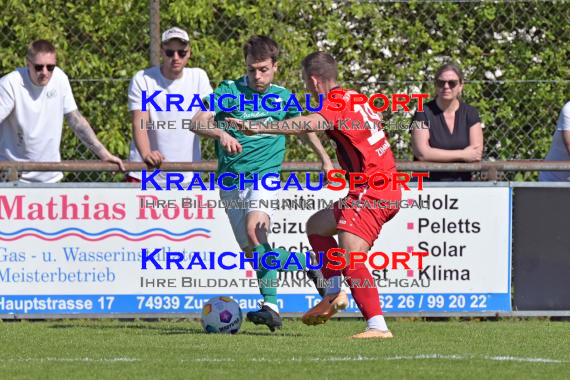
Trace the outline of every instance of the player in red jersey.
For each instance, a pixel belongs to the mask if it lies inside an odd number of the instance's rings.
[[[339,246],[347,252],[368,252],[379,235],[383,225],[395,216],[399,209],[391,208],[340,208],[336,201],[334,209],[324,209],[311,216],[307,223],[307,233],[314,252],[324,252],[322,270],[323,276],[333,285],[327,287],[326,296],[303,316],[303,323],[313,325],[324,323],[338,311],[347,307],[348,299],[345,292],[341,290],[341,275],[345,277],[351,289],[352,295],[367,322],[367,330],[355,335],[351,338],[372,338],[383,339],[392,337],[382,314],[377,287],[367,267],[362,263],[357,263],[352,270],[348,265],[341,271],[326,268],[328,261],[326,252]],[[336,61],[331,55],[321,52],[309,54],[302,62],[304,83],[313,97],[324,94],[324,103],[321,111],[292,119],[280,123],[280,129],[273,126],[256,125],[254,130],[250,125],[250,133],[270,133],[293,134],[324,131],[336,144],[337,157],[341,167],[349,173],[365,173],[369,177],[376,172],[383,172],[391,179],[391,173],[396,172],[395,161],[384,131],[380,128],[370,128],[382,121],[378,114],[374,113],[368,104],[355,104],[353,112],[348,105],[345,110],[333,111],[327,109],[329,105],[335,108],[341,108],[332,100],[343,97],[348,104],[349,95],[357,92],[338,87],[338,73]],[[392,190],[392,186],[386,186],[386,190],[374,190],[366,184],[361,184],[347,194],[347,202],[355,202],[362,205],[367,199],[372,204],[373,200],[401,201],[401,189]],[[335,126],[330,130],[326,124],[332,122]],[[332,237],[338,233],[339,243]]]

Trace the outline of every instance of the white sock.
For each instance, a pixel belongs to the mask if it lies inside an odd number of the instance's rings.
[[[267,306],[277,313],[279,313],[279,309],[278,305],[272,303],[268,303],[264,302],[263,305]]]
[[[341,286],[340,288],[341,281],[341,277],[339,276],[335,276],[326,280],[329,284],[332,280],[332,285],[327,286],[325,290],[325,296],[332,294],[336,294],[340,292]]]
[[[374,329],[383,331],[387,331],[389,330],[386,323],[384,318],[383,315],[377,315],[367,320],[367,325],[368,329]]]

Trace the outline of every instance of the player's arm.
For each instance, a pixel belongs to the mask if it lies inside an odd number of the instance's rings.
[[[425,128],[425,124],[419,128],[412,130],[412,146],[414,155],[419,161],[442,162],[454,162],[458,161],[473,162],[480,161],[482,156],[483,144],[483,138],[481,124],[477,123],[470,128],[470,145],[464,149],[449,150],[445,149],[434,148],[430,146],[429,141],[430,136],[429,129]]]
[[[228,118],[227,121],[235,123],[250,134],[260,133],[269,134],[285,134],[283,135],[310,133],[323,131],[327,129],[326,119],[318,113],[314,113],[306,116],[300,116],[288,119],[275,123],[268,124],[258,123],[254,123],[232,118]]]
[[[65,115],[67,121],[75,134],[80,140],[86,146],[102,160],[105,161],[117,164],[122,172],[126,170],[121,159],[111,154],[101,143],[96,136],[93,130],[87,121],[77,109],[66,114]]]
[[[189,128],[193,132],[201,136],[213,138],[219,140],[223,131],[221,129],[217,128],[217,124],[214,120],[214,113],[207,111],[199,111],[192,117],[192,123]]]
[[[141,157],[146,164],[152,167],[159,167],[162,162],[166,159],[161,152],[157,150],[152,152],[151,148],[148,133],[145,127],[150,120],[149,112],[136,109],[131,111],[132,117],[132,127],[134,143]]]
[[[213,113],[208,111],[199,111],[193,116],[190,128],[193,132],[201,136],[209,137],[218,140],[223,149],[230,154],[240,153],[242,150],[241,144],[239,144],[238,140],[233,137],[223,130],[217,127],[217,123],[215,122]]]

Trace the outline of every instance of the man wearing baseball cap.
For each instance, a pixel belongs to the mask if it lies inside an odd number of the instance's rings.
[[[157,167],[164,161],[177,162],[188,162],[199,161],[201,157],[199,138],[195,133],[183,128],[182,119],[191,119],[196,109],[191,112],[187,112],[195,94],[202,98],[210,94],[212,90],[208,76],[204,70],[197,68],[190,68],[186,67],[191,55],[191,50],[188,33],[182,29],[175,27],[165,31],[162,35],[161,52],[162,65],[138,71],[130,83],[128,97],[128,108],[132,115],[133,139],[130,150],[130,161],[144,162],[150,166]],[[162,91],[152,99],[164,111],[158,111],[154,106],[147,104],[146,111],[142,111],[143,91],[146,91],[146,100],[157,91]],[[175,94],[184,98],[183,102],[179,103],[180,107],[170,105],[170,112],[166,105],[167,94]],[[130,182],[140,182],[141,172],[131,172],[126,179]],[[159,121],[165,122],[165,129],[148,129],[147,124],[156,126]],[[166,182],[164,172],[154,177],[162,185]],[[192,172],[184,172],[185,182],[191,182]]]

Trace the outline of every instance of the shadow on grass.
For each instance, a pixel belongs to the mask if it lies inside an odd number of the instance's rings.
[[[263,336],[278,337],[300,337],[304,335],[296,332],[285,332],[255,331],[241,331],[240,330],[239,335]]]
[[[127,330],[150,331],[155,331],[161,334],[171,335],[176,334],[204,334],[203,330],[199,327],[166,326],[162,325],[144,324],[139,323],[135,324],[120,323],[114,324],[94,324],[90,323],[80,324],[74,324],[66,323],[64,324],[54,324],[49,326],[49,328],[56,329],[82,329],[105,330]]]
[[[153,324],[140,323],[134,324],[119,323],[117,324],[95,324],[89,323],[81,324],[63,323],[51,324],[48,328],[55,329],[82,329],[105,330],[125,330],[148,331],[152,331],[162,335],[198,334],[203,335],[210,335],[212,334],[205,333],[201,327],[164,326]],[[259,336],[282,337],[299,337],[304,335],[296,332],[288,332],[252,331],[245,331],[241,330],[238,335]]]

